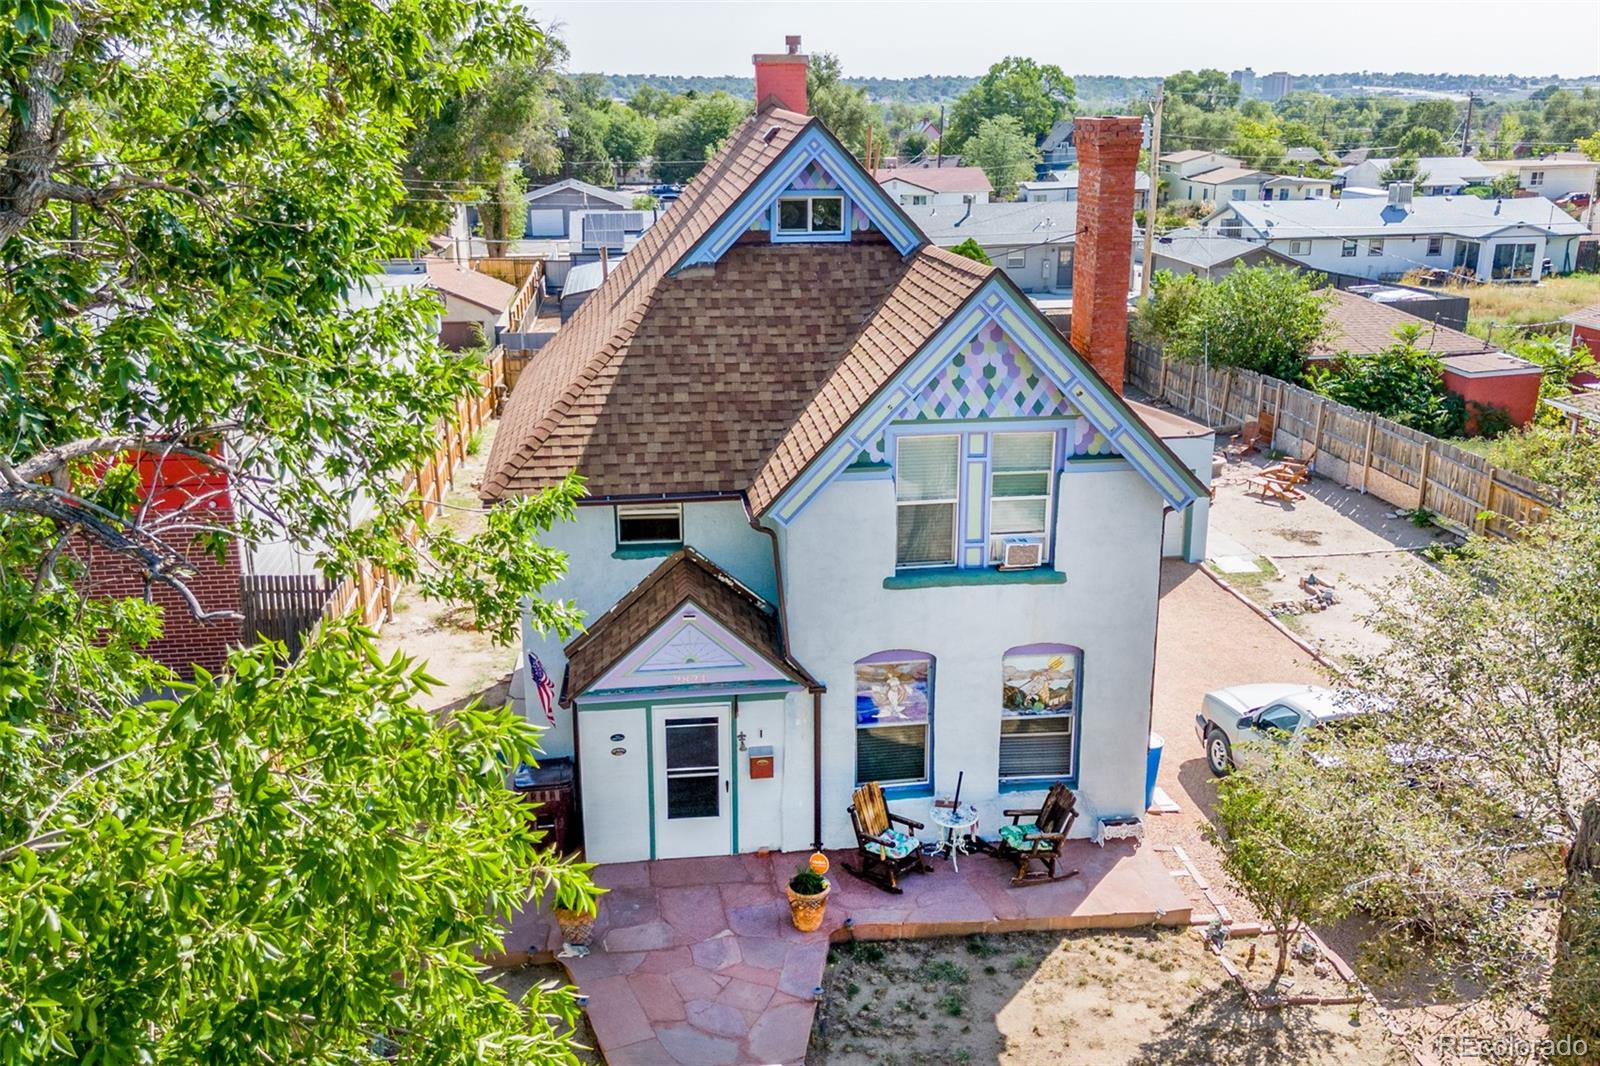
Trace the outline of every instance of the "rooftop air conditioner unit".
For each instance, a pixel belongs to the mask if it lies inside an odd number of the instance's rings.
[[[1000,566],[1000,570],[1016,570],[1037,568],[1043,564],[1043,542],[1041,538],[1008,537],[1003,542]]]

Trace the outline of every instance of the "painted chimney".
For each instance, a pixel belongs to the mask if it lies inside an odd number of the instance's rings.
[[[1131,281],[1135,179],[1142,138],[1142,123],[1138,117],[1095,117],[1074,119],[1074,134],[1080,170],[1070,338],[1072,346],[1120,396],[1125,374],[1129,290]]]
[[[801,38],[797,34],[785,37],[786,52],[779,54],[754,54],[753,59],[755,71],[755,98],[758,109],[769,105],[769,101],[782,108],[807,115],[807,89],[808,57],[800,52]]]

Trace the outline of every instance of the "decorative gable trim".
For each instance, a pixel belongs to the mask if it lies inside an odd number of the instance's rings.
[[[795,680],[762,652],[749,646],[693,600],[685,600],[659,625],[583,691],[572,695],[577,698],[644,689],[654,690],[687,686],[796,684]]]
[[[923,244],[927,240],[893,200],[819,121],[813,119],[802,133],[733,204],[718,221],[668,272],[674,275],[689,267],[714,264],[748,229],[768,226],[776,199],[814,162],[835,179],[850,205],[845,209],[863,212],[903,256]],[[846,234],[857,228],[847,223]]]
[[[1088,366],[1029,301],[997,274],[984,284],[923,348],[854,417],[798,478],[791,482],[764,512],[787,526],[823,488],[874,444],[897,416],[980,330],[998,325],[1054,384],[1090,426],[1100,433],[1111,450],[1127,459],[1172,507],[1181,510],[1207,493],[1189,469]]]

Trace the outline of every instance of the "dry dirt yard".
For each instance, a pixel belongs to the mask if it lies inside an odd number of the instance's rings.
[[[515,969],[493,969],[485,973],[485,979],[499,985],[511,1000],[520,1004],[530,990],[540,984],[552,987],[564,987],[571,983],[563,969],[556,963],[530,965]],[[580,1013],[577,1026],[570,1033],[573,1049],[579,1063],[589,1066],[603,1066],[605,1060],[596,1049],[595,1037],[585,1015]]]
[[[1124,932],[1032,933],[841,945],[832,950],[826,981],[827,995],[814,1028],[807,1066],[912,1066],[916,1064],[1000,1063],[1004,1066],[1110,1066],[1114,1064],[1260,1064],[1275,1063],[1399,1066],[1408,1061],[1374,1013],[1347,1006],[1293,1007],[1278,1011],[1248,1010],[1244,997],[1192,930],[1147,929]],[[1270,941],[1262,940],[1253,974],[1262,985],[1270,972]],[[1308,966],[1294,971],[1301,991],[1313,980]],[[1237,941],[1232,957],[1243,963]]]

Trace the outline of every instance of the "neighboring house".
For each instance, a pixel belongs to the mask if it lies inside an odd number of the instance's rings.
[[[1493,169],[1496,174],[1516,172],[1519,189],[1553,200],[1572,194],[1595,194],[1600,162],[1581,158],[1547,157],[1484,162],[1484,166]]]
[[[1223,202],[1257,200],[1263,199],[1263,186],[1273,176],[1250,168],[1225,166],[1212,169],[1183,179],[1184,199],[1202,202]]]
[[[569,238],[577,235],[571,219],[573,214],[596,210],[632,209],[634,194],[605,189],[577,179],[568,179],[531,190],[526,194],[527,211],[526,238]]]
[[[1052,173],[1047,179],[1023,182],[1019,187],[1019,199],[1024,202],[1058,201],[1063,202],[1076,202],[1078,195],[1080,173],[1076,168]],[[1135,176],[1135,210],[1143,210],[1147,207],[1150,184],[1149,173],[1141,169]]]
[[[1418,157],[1416,171],[1422,180],[1412,183],[1415,194],[1423,196],[1458,195],[1469,185],[1486,185],[1498,174],[1494,168],[1471,157]],[[1396,160],[1392,158],[1367,157],[1334,170],[1334,178],[1341,187],[1383,188],[1388,185],[1381,177]]]
[[[1153,272],[1168,271],[1174,274],[1196,274],[1208,280],[1219,280],[1239,266],[1262,266],[1301,267],[1302,263],[1274,251],[1265,244],[1228,238],[1193,227],[1172,231],[1157,238],[1151,258]]]
[[[1331,197],[1333,185],[1332,180],[1294,175],[1277,175],[1268,178],[1261,186],[1263,199],[1285,201],[1292,200],[1319,199]]]
[[[1195,175],[1224,168],[1241,168],[1242,160],[1215,152],[1191,149],[1162,155],[1157,161],[1158,175],[1162,186],[1158,194],[1158,204],[1171,200],[1185,200],[1200,199],[1199,194],[1193,194],[1188,180]]]
[[[1575,348],[1579,346],[1585,347],[1600,363],[1600,303],[1564,315],[1560,321],[1570,324],[1572,328],[1570,343]],[[1575,383],[1593,384],[1600,380],[1594,372],[1587,372],[1573,379]]]
[[[445,309],[440,328],[440,343],[447,347],[458,349],[496,343],[501,332],[513,328],[509,315],[517,293],[514,286],[452,260],[429,258],[421,261],[431,285],[441,296]]]
[[[1081,272],[1070,344],[1003,273],[930,245],[890,193],[805,108],[804,77],[772,83],[768,57],[756,56],[757,109],[689,185],[678,203],[522,373],[501,420],[480,492],[490,505],[553,486],[574,470],[587,480],[576,517],[541,538],[571,561],[548,595],[571,600],[587,615],[587,631],[571,640],[525,627],[511,698],[533,721],[546,721],[528,665],[535,657],[556,690],[544,752],[577,759],[586,859],[605,862],[852,846],[847,806],[858,782],[880,781],[895,811],[925,821],[930,799],[957,785],[992,827],[1004,808],[1036,806],[1053,781],[1073,787],[1083,812],[1074,835],[1093,833],[1098,816],[1143,815],[1162,543],[1198,554],[1213,442],[1209,430],[1123,400],[1136,119],[1079,119],[1080,165],[1117,174],[1107,193],[1075,206],[1102,273]]]
[[[1002,270],[1022,291],[1033,296],[1070,296],[1073,288],[1074,252],[1079,227],[1077,203],[1052,200],[948,206],[907,207],[906,213],[933,243],[949,249],[969,239],[975,240],[996,267]],[[1140,244],[1135,232],[1129,231],[1136,244]],[[1130,290],[1135,280],[1129,276]]]
[[[993,187],[984,171],[979,167],[923,164],[876,170],[873,176],[901,206],[921,206],[937,204],[960,204],[971,198],[974,202],[987,203],[991,199]]]
[[[574,267],[581,264],[598,260],[602,248],[606,250],[608,257],[621,255],[633,247],[660,215],[659,210],[605,210],[574,211],[571,216],[571,234],[567,243],[567,253]]]
[[[1208,232],[1263,243],[1313,269],[1380,280],[1398,277],[1415,268],[1446,271],[1483,281],[1536,281],[1546,273],[1568,273],[1575,269],[1578,242],[1588,229],[1541,199],[1485,200],[1473,196],[1411,197],[1408,185],[1396,183],[1384,198],[1225,203],[1203,221]]]
[[[1335,161],[1327,158],[1316,148],[1306,146],[1290,147],[1285,151],[1285,161],[1292,167],[1296,166],[1301,167],[1313,165],[1332,165]]]
[[[1503,410],[1516,426],[1526,425],[1535,415],[1543,369],[1534,363],[1511,355],[1484,340],[1410,314],[1390,304],[1377,302],[1352,292],[1333,289],[1327,307],[1328,336],[1313,351],[1311,362],[1331,362],[1344,355],[1365,356],[1376,354],[1396,344],[1396,330],[1410,325],[1424,330],[1416,345],[1436,356],[1442,365],[1444,388],[1472,404]]]
[[[1039,142],[1040,161],[1037,166],[1038,176],[1042,179],[1050,172],[1065,171],[1076,163],[1077,153],[1073,138],[1073,119],[1059,119]]]
[[[1548,400],[1549,405],[1562,414],[1572,432],[1586,431],[1592,433],[1600,433],[1600,389],[1585,387],[1565,396]]]
[[[560,323],[567,322],[582,304],[622,262],[621,257],[609,258],[602,260],[597,260],[572,267],[566,277],[557,301]]]

